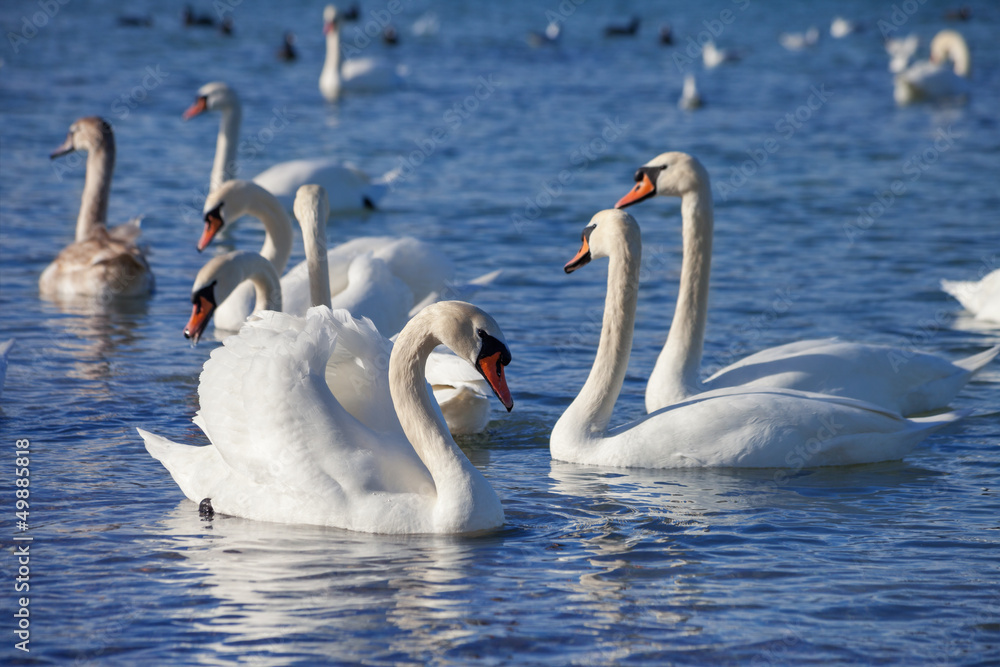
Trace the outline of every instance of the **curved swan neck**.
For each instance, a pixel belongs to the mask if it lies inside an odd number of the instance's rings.
[[[242,114],[241,107],[238,101],[233,100],[232,104],[222,110],[216,150],[213,166],[210,178],[210,193],[218,189],[224,182],[234,179],[238,174],[238,168],[236,157]]]
[[[300,215],[299,220],[302,231],[309,279],[311,306],[331,306],[331,296],[325,226],[320,222],[321,216],[318,211],[311,211],[306,215]]]
[[[85,180],[76,230],[76,241],[80,242],[92,238],[98,231],[106,228],[107,214],[110,191],[115,162],[115,144],[113,134],[109,131],[103,133],[102,141],[88,149]]]
[[[622,238],[620,247],[609,257],[608,284],[600,340],[592,369],[582,389],[557,423],[556,429],[568,429],[577,431],[576,441],[600,437],[606,432],[614,407],[623,385],[632,346],[641,263],[641,242],[638,237],[634,239]]]
[[[442,342],[434,331],[433,318],[426,310],[414,317],[398,336],[389,360],[389,381],[391,397],[402,429],[434,481],[437,496],[435,508],[436,519],[442,521],[456,520],[450,513],[469,511],[475,506],[479,474],[458,447],[451,435],[441,414],[430,395],[425,376],[426,360],[433,349]]]
[[[650,387],[658,387],[654,392],[647,391],[647,410],[652,411],[699,392],[699,377],[707,319],[714,221],[713,202],[709,183],[702,181],[698,189],[686,193],[682,199],[682,237],[683,253],[679,289],[674,315],[666,343],[658,358],[650,380]],[[656,398],[655,404],[649,403],[654,394]]]
[[[253,284],[255,291],[255,303],[253,315],[263,310],[282,311],[283,307],[280,282],[276,273],[269,261],[259,255],[247,253],[241,261],[245,277]]]
[[[275,197],[261,188],[262,191],[251,197],[245,208],[245,213],[257,218],[263,223],[266,233],[264,242],[259,253],[271,262],[279,275],[284,272],[291,255],[293,240],[292,224],[285,210]]]

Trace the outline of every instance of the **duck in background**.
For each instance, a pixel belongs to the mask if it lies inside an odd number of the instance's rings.
[[[106,225],[108,205],[116,154],[114,134],[110,124],[102,118],[93,116],[80,118],[71,125],[65,142],[51,154],[52,160],[76,151],[87,151],[86,173],[74,242],[64,248],[40,275],[39,291],[49,298],[95,297],[103,301],[124,297],[146,297],[154,291],[154,277],[144,254],[136,244],[140,231],[140,217],[110,229]]]
[[[283,36],[283,41],[282,45],[278,50],[276,55],[279,61],[290,62],[297,60],[298,54],[295,45],[295,36],[291,31],[286,31]]]
[[[637,35],[640,25],[640,18],[634,15],[627,24],[611,24],[605,27],[603,33],[605,37],[629,37]]]

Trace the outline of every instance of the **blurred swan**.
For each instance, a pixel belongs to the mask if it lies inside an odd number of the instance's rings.
[[[653,468],[698,467],[787,467],[803,452],[807,467],[868,463],[902,458],[933,431],[961,417],[962,413],[947,413],[933,417],[909,420],[876,405],[851,399],[763,386],[728,388],[694,395],[625,425],[609,427],[617,397],[621,391],[630,356],[641,267],[641,243],[639,229],[631,215],[619,210],[599,211],[583,231],[581,251],[564,268],[571,273],[594,259],[609,257],[608,284],[600,341],[593,367],[582,389],[554,426],[550,439],[550,452],[556,460],[595,465]]]
[[[683,249],[680,284],[674,317],[667,340],[651,374],[646,391],[646,406],[649,413],[709,390],[730,387],[780,387],[853,398],[870,402],[906,416],[945,407],[974,374],[1000,353],[1000,345],[955,363],[934,355],[886,346],[843,342],[834,338],[799,341],[761,351],[721,370],[703,382],[699,378],[707,315],[714,215],[710,181],[706,170],[697,159],[684,153],[672,152],[661,154],[636,171],[634,189],[615,205],[621,209],[655,196],[681,197]]]
[[[733,50],[725,50],[717,48],[714,41],[709,40],[702,49],[703,64],[706,69],[712,69],[727,62],[736,62],[740,60],[741,56]]]
[[[916,62],[895,76],[894,99],[900,106],[922,101],[941,101],[948,100],[963,102],[967,99],[971,88],[968,78],[971,70],[971,56],[967,45],[961,34],[953,30],[943,30],[933,38],[930,48],[930,60]]]
[[[300,185],[311,183],[322,185],[329,193],[331,209],[339,211],[375,208],[389,189],[389,183],[396,175],[395,170],[378,179],[373,179],[352,164],[324,158],[313,158],[287,161],[274,165],[256,176],[253,181],[276,196],[287,210],[291,209],[295,194]],[[183,118],[187,120],[206,112],[218,111],[221,115],[215,158],[210,178],[209,193],[215,191],[226,181],[235,178],[239,173],[237,155],[242,114],[242,106],[236,93],[224,82],[212,82],[200,87],[193,105],[185,111]]]
[[[428,353],[441,342],[477,369],[509,411],[513,405],[503,372],[512,357],[497,323],[484,311],[463,302],[442,302],[429,307],[408,323],[393,347],[367,321],[354,319],[345,311],[316,307],[303,318],[275,312],[264,313],[215,350],[204,366],[199,385],[200,410],[194,420],[212,443],[201,447],[178,444],[138,428],[150,454],[163,463],[186,496],[222,514],[264,521],[321,525],[371,533],[460,533],[498,528],[505,519],[500,501],[490,485],[456,445],[427,389],[423,371]]]
[[[860,31],[860,24],[838,16],[833,19],[830,28],[830,35],[835,38],[843,38],[849,35]]]
[[[786,49],[790,51],[799,51],[813,46],[818,43],[820,35],[819,29],[815,27],[810,27],[805,33],[783,33],[779,35],[779,43]]]
[[[963,281],[941,280],[941,286],[942,290],[954,297],[962,306],[979,320],[1000,323],[1000,269],[996,269],[978,281]]]
[[[76,227],[75,241],[63,249],[42,273],[39,279],[39,291],[50,298],[96,297],[104,301],[119,297],[145,297],[152,293],[154,286],[153,274],[143,253],[136,244],[140,231],[140,219],[137,218],[109,230],[106,226],[108,203],[115,162],[115,143],[112,128],[104,119],[94,116],[79,119],[71,125],[65,142],[50,155],[54,159],[78,150],[87,152],[86,175]]]
[[[889,71],[895,74],[903,71],[907,68],[919,45],[919,38],[917,34],[912,34],[904,38],[887,39],[884,46],[890,58],[890,62],[888,67]]]
[[[343,92],[382,92],[399,88],[402,83],[402,78],[395,68],[388,64],[371,58],[355,58],[344,60],[340,43],[340,18],[334,5],[326,5],[323,15],[324,25],[323,31],[326,37],[326,57],[319,81],[319,89],[324,98],[331,102],[337,100]]]
[[[554,45],[558,43],[561,31],[559,22],[551,21],[543,32],[533,31],[529,31],[527,35],[527,41],[529,45],[536,48],[548,45]]]
[[[691,74],[686,74],[681,97],[678,103],[679,108],[686,110],[693,110],[703,106],[703,101],[697,89],[695,77]]]
[[[469,298],[480,288],[493,282],[499,273],[492,272],[466,283],[452,283],[455,271],[452,261],[433,244],[410,237],[358,237],[330,249],[327,253],[330,291],[334,307],[346,307],[357,317],[365,316],[375,321],[383,335],[390,336],[398,332],[411,314],[424,305],[444,298]],[[283,271],[291,250],[293,233],[291,221],[277,201],[269,192],[254,183],[236,180],[227,182],[207,198],[204,207],[205,228],[197,247],[204,250],[219,232],[247,214],[260,218],[266,232],[261,254],[271,260],[278,275]],[[310,300],[308,259],[290,270],[279,279],[285,312],[302,316],[312,304]],[[236,331],[253,309],[253,289],[242,287],[222,303],[216,315],[216,328]],[[315,233],[325,236],[325,228]]]

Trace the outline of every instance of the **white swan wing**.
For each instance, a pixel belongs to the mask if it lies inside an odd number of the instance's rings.
[[[941,357],[911,349],[880,345],[849,343],[832,338],[796,342],[764,350],[749,356],[713,375],[703,384],[706,390],[737,387],[776,387],[841,396],[874,403],[904,415],[920,413],[947,405],[974,373],[1000,352],[1000,347],[955,363]]]
[[[290,208],[299,187],[304,184],[319,184],[327,190],[331,211],[355,210],[374,207],[383,197],[386,191],[385,178],[375,181],[355,165],[326,158],[287,161],[274,165],[254,177],[253,181],[277,197],[286,208]]]
[[[707,392],[649,415],[637,422],[611,431],[598,448],[579,448],[604,461],[591,461],[607,465],[658,468],[695,467],[768,467],[800,469],[804,467],[859,464],[901,459],[932,432],[962,417],[965,413],[955,412],[919,419],[907,419],[874,405],[854,400],[786,390],[735,389]]]
[[[1000,269],[996,269],[978,281],[961,281],[941,280],[942,290],[954,297],[968,311],[974,314],[977,319],[993,322],[1000,322]]]
[[[413,295],[409,287],[392,273],[384,261],[375,257],[369,252],[355,258],[351,263],[348,273],[349,282],[347,288],[332,298],[331,304],[334,309],[343,308],[347,310],[354,316],[369,318],[383,335],[390,336],[399,332],[408,320],[413,301]]]

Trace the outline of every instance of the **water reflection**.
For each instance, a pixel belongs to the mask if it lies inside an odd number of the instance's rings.
[[[154,529],[158,539],[164,538],[164,548],[178,557],[170,577],[193,594],[212,598],[196,605],[178,605],[173,611],[177,620],[190,625],[191,632],[214,637],[207,650],[264,665],[285,664],[291,656],[335,654],[340,661],[371,659],[374,643],[389,641],[378,646],[389,655],[400,652],[410,655],[434,651],[460,641],[473,632],[465,622],[475,597],[469,569],[478,538],[367,535],[318,527],[267,523],[224,517],[203,521],[192,503],[184,501]]]

